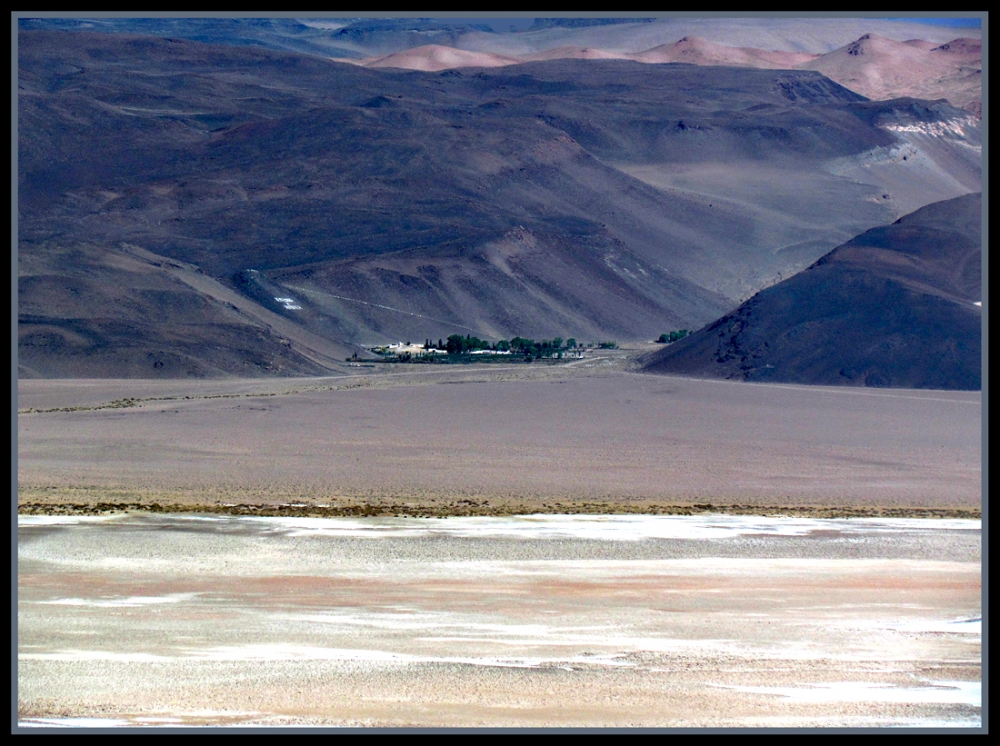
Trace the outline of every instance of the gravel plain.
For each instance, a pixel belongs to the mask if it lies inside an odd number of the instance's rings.
[[[981,393],[744,384],[633,374],[620,369],[628,360],[611,356],[562,366],[466,367],[315,380],[205,382],[201,394],[193,383],[19,381],[18,452],[19,505],[21,512],[90,512],[111,507],[240,512],[249,510],[320,515],[488,515],[500,513],[654,512],[699,505],[714,512],[759,512],[763,509],[880,514],[978,516],[981,502]]]

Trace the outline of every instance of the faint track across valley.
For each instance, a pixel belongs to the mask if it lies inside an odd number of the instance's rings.
[[[283,286],[302,293],[325,296],[341,300],[365,305],[432,321],[463,329],[488,336],[494,336],[484,331],[453,322],[435,318],[421,314],[379,304],[319,291],[311,290],[300,287],[288,285]]]

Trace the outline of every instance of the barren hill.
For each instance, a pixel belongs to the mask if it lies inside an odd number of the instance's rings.
[[[127,375],[305,374],[333,366],[365,342],[446,336],[465,329],[487,336],[647,339],[667,327],[696,327],[718,317],[761,288],[804,267],[851,236],[927,203],[980,189],[978,122],[942,102],[869,102],[815,72],[643,64],[626,60],[560,60],[432,73],[373,69],[258,48],[208,45],[184,40],[79,32],[30,31],[19,34],[19,304],[23,373],[50,376],[108,375],[123,357],[136,362]]]
[[[831,51],[813,38],[806,50],[786,41],[773,49],[736,45],[742,35],[739,23],[730,25],[727,37],[722,27],[709,27],[720,41],[693,35],[638,51],[611,40],[630,27],[637,38],[647,38],[648,31],[662,26],[644,23],[598,27],[559,28],[560,33],[607,34],[602,46],[555,45],[554,36],[550,46],[533,51],[510,40],[506,48],[493,33],[479,43],[469,43],[484,35],[462,36],[455,41],[455,48],[433,44],[391,54],[355,60],[356,64],[371,67],[394,67],[416,70],[439,70],[469,67],[490,67],[542,60],[567,59],[627,59],[653,64],[678,62],[699,65],[816,70],[844,86],[871,99],[882,100],[904,97],[944,99],[981,117],[981,39],[957,37],[944,44],[926,39],[897,40],[869,32]],[[546,33],[553,31],[542,25]]]
[[[378,68],[397,68],[424,71],[437,71],[462,67],[495,67],[519,63],[523,61],[512,57],[483,52],[474,52],[438,45],[426,45],[363,61],[364,66]]]
[[[981,41],[970,39],[956,39],[942,46],[895,41],[873,34],[866,34],[850,44],[797,66],[818,71],[848,88],[872,99],[884,99],[908,96],[929,99],[945,98],[955,105],[980,115],[982,98],[981,61]]]
[[[725,45],[700,38],[686,36],[672,44],[663,45],[629,56],[637,61],[651,63],[679,62],[692,64],[782,69],[791,69],[816,59],[818,55],[803,52],[773,51]]]
[[[803,272],[761,292],[734,311],[688,337],[652,355],[646,366],[652,372],[745,380],[816,384],[975,390],[981,388],[982,281],[981,194],[972,194],[925,207],[889,225],[869,230],[831,252]]]

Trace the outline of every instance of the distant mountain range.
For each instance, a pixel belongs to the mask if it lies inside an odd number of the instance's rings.
[[[934,202],[981,190],[980,123],[976,117],[945,102],[909,98],[872,102],[815,71],[708,65],[660,64],[588,55],[488,68],[459,68],[428,72],[362,66],[254,45],[206,44],[166,35],[37,30],[24,21],[18,40],[19,365],[22,376],[146,376],[309,375],[335,369],[366,344],[471,333],[484,338],[573,336],[579,339],[645,340],[674,328],[699,328],[728,313],[755,293],[803,269],[853,236]],[[210,35],[258,34],[322,38],[347,27],[355,36],[452,33],[438,24],[304,25],[289,20],[209,25]],[[460,40],[594,33],[638,34],[662,23],[624,24],[506,34],[463,31]],[[713,50],[689,39],[682,49]],[[488,53],[448,47],[446,54]],[[173,20],[175,31],[196,32]]]
[[[732,313],[656,353],[645,362],[647,371],[739,380],[837,385],[977,390],[981,388],[982,282],[981,194],[973,194],[929,205],[889,225],[869,230],[826,255],[804,271],[755,295]]]
[[[421,46],[390,54],[350,61],[368,67],[394,67],[404,69],[435,71],[465,67],[498,67],[545,59],[626,59],[653,64],[676,62],[700,65],[814,70],[854,91],[874,100],[885,100],[907,96],[930,99],[942,98],[981,117],[982,99],[982,40],[969,38],[953,39],[943,44],[917,39],[900,42],[869,33],[846,45],[825,54],[728,46],[699,37],[685,36],[676,42],[633,53],[590,47],[561,46],[515,56],[481,51],[471,51],[435,44]]]
[[[820,70],[829,78],[869,98],[881,100],[906,96],[946,100],[981,117],[981,31],[964,26],[962,38],[955,38],[954,28],[882,19],[842,19],[716,18],[696,19],[536,18],[529,28],[500,34],[491,25],[468,19],[429,18],[333,19],[58,19],[21,19],[21,29],[82,30],[162,36],[219,44],[248,45],[339,59],[367,66],[432,71],[476,66],[491,67],[556,58],[627,59],[650,63],[681,62],[696,64]]]

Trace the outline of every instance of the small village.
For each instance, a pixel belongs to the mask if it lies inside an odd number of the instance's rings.
[[[616,349],[618,344],[612,341],[584,344],[573,338],[564,339],[560,337],[540,341],[519,337],[491,342],[469,335],[456,335],[449,336],[447,340],[439,339],[436,344],[428,338],[422,345],[410,342],[368,347],[369,351],[379,356],[380,362],[405,363],[452,363],[557,361],[582,358],[588,349]],[[358,359],[356,355],[348,361],[352,362]]]
[[[456,334],[434,342],[427,338],[424,343],[401,342],[365,347],[379,357],[373,362],[396,363],[445,363],[532,362],[536,361],[555,362],[571,359],[583,359],[588,351],[618,349],[618,342],[611,341],[580,343],[574,338],[564,339],[560,337],[540,341],[519,337],[491,342],[469,335],[464,336]],[[681,329],[662,334],[654,341],[659,344],[670,344],[686,337],[691,332]],[[357,363],[360,359],[356,352],[347,362]]]
[[[456,335],[449,336],[447,340],[439,339],[435,345],[429,338],[421,345],[408,342],[369,348],[385,362],[442,362],[446,363],[463,362],[488,362],[493,360],[530,362],[536,360],[561,360],[565,356],[582,357],[585,346],[579,346],[573,337],[564,341],[560,336],[550,340],[536,341],[520,337],[492,342],[469,335]]]

